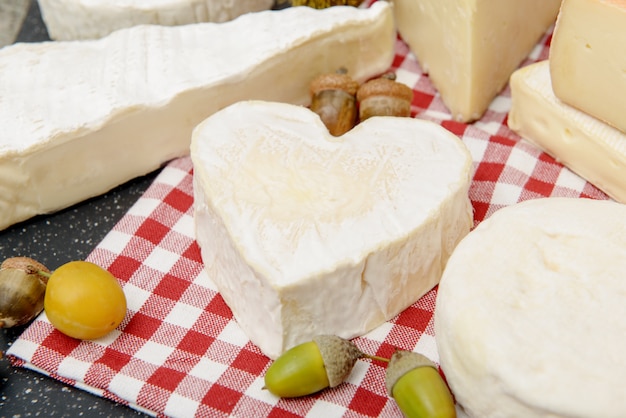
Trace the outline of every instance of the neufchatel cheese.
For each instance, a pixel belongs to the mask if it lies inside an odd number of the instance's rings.
[[[268,357],[275,358],[288,348],[324,333],[350,338],[366,333],[404,310],[437,284],[446,262],[458,241],[468,233],[473,223],[472,208],[468,193],[472,172],[472,159],[466,147],[457,137],[433,122],[404,117],[378,116],[367,119],[340,137],[332,136],[315,113],[303,107],[272,102],[246,101],[232,105],[208,118],[194,130],[191,151],[194,168],[195,228],[206,272],[214,282],[245,333]]]

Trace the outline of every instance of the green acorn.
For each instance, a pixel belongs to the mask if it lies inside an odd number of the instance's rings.
[[[338,386],[349,376],[357,360],[361,358],[370,358],[384,361],[388,360],[366,354],[359,350],[354,343],[339,337],[331,335],[319,335],[312,340],[293,347],[281,355],[268,369],[265,375],[265,388],[276,396],[288,398],[310,395],[326,388]]]
[[[414,352],[399,350],[393,354],[387,369],[385,378],[387,391],[394,399],[403,413],[408,418],[456,418],[456,412],[453,398],[445,382],[439,373],[435,364],[425,356]]]

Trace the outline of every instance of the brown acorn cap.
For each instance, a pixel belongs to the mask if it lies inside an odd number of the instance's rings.
[[[363,352],[358,349],[355,344],[345,339],[332,335],[319,335],[312,339],[317,345],[320,351],[326,370],[329,382],[329,387],[335,387],[342,383],[350,374],[357,360],[366,356]]]
[[[5,269],[10,269],[10,268],[22,270],[28,274],[33,274],[37,275],[39,279],[46,283],[47,283],[48,279],[47,275],[38,274],[39,272],[50,273],[50,271],[47,267],[33,259],[28,257],[11,257],[4,260],[0,265],[0,270]]]
[[[421,354],[409,351],[399,350],[392,355],[389,365],[387,366],[385,378],[386,388],[389,394],[391,396],[393,387],[398,380],[404,375],[415,368],[422,367],[432,367],[437,369],[437,365],[425,356]]]
[[[351,95],[355,95],[359,87],[359,83],[353,80],[344,70],[340,69],[336,73],[322,74],[316,77],[310,84],[310,88],[311,96],[325,90],[341,90]]]
[[[374,96],[388,96],[393,97],[411,102],[413,98],[413,90],[407,86],[401,83],[395,81],[395,76],[385,75],[378,78],[370,80],[363,84],[357,91],[357,100],[361,101]]]

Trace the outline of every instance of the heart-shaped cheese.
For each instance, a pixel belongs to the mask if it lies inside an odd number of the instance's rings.
[[[401,312],[438,283],[448,257],[460,239],[468,233],[472,224],[472,208],[468,195],[472,169],[472,159],[465,145],[455,136],[437,124],[412,118],[376,117],[367,120],[339,138],[331,136],[316,114],[304,107],[274,102],[244,101],[230,106],[208,118],[194,130],[191,148],[194,176],[196,234],[206,270],[246,334],[269,357],[274,358],[290,347],[320,334],[333,334],[348,338],[364,334]]]

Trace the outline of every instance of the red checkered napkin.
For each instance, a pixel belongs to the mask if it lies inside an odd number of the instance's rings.
[[[373,361],[359,361],[345,384],[309,397],[288,400],[276,398],[263,389],[263,375],[270,362],[244,335],[213,284],[202,271],[202,263],[193,230],[192,165],[188,157],[172,161],[140,199],[97,247],[88,259],[108,269],[122,282],[128,301],[128,315],[118,329],[102,339],[94,341],[78,341],[55,331],[43,313],[12,346],[8,353],[15,365],[31,368],[72,385],[154,415],[164,416],[311,417],[400,417],[401,413],[384,388],[384,364]],[[404,43],[399,39],[393,68],[402,82],[414,87],[413,115],[436,121],[459,136],[469,148],[475,163],[475,173],[470,191],[477,224],[500,208],[523,200],[545,196],[582,196],[606,200],[604,194],[511,132],[505,124],[510,101],[508,89],[496,98],[484,118],[471,125],[453,122],[440,99]],[[364,351],[388,358],[396,348],[418,351],[437,361],[438,357],[433,327],[436,290],[432,290],[400,315],[354,342]],[[549,39],[547,35],[533,52],[527,63],[546,58]]]

